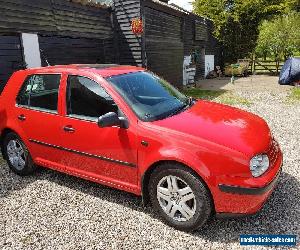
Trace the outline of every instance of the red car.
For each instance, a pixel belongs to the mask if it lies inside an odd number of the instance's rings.
[[[19,175],[31,174],[39,166],[50,168],[115,188],[130,192],[143,197],[144,201],[150,201],[154,207],[168,224],[178,229],[189,231],[200,227],[213,215],[225,216],[232,215],[249,215],[258,211],[273,191],[281,170],[282,154],[278,144],[274,139],[266,122],[256,115],[234,108],[216,103],[188,98],[164,80],[142,68],[130,66],[106,65],[71,65],[69,66],[57,66],[19,71],[13,74],[0,97],[0,128],[2,153],[11,169]]]

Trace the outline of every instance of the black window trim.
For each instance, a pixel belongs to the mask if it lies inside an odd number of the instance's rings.
[[[59,115],[58,108],[59,110],[59,103],[60,89],[62,82],[63,77],[63,73],[56,73],[50,72],[52,73],[39,73],[27,75],[21,86],[18,91],[15,100],[15,107],[23,108],[29,110],[37,111],[39,112],[46,113],[54,115]],[[37,107],[32,107],[28,105],[26,105],[18,104],[17,99],[22,88],[23,88],[24,84],[30,77],[34,76],[35,75],[59,75],[60,77],[58,92],[58,96],[57,109],[56,111],[51,110]]]
[[[15,106],[19,108],[23,108],[28,110],[37,111],[43,113],[51,114],[54,115],[59,115],[58,111],[54,111],[46,109],[35,107],[31,107],[24,105],[16,104]]]
[[[99,118],[94,118],[86,116],[74,115],[66,115],[66,117],[71,119],[83,121],[94,123],[97,123],[98,119]]]
[[[81,75],[72,74],[68,74],[67,77],[66,82],[65,101],[66,101],[65,106],[66,114],[64,115],[68,118],[70,118],[76,120],[89,122],[98,124],[97,123],[99,117],[95,118],[81,115],[72,114],[68,114],[68,105],[67,98],[69,93],[68,92],[68,80],[70,76],[78,77],[82,77],[90,80],[96,83],[102,88],[105,90],[105,91],[112,99],[126,119],[128,120],[126,116],[119,106],[103,86],[97,81],[87,76]]]

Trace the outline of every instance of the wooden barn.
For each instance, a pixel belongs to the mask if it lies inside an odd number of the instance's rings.
[[[48,63],[52,65],[57,64],[86,63],[110,63],[116,61],[114,50],[114,32],[112,18],[112,8],[100,5],[91,6],[87,6],[65,0],[0,0],[0,84],[3,86],[13,71],[26,67],[46,66]]]
[[[120,53],[119,56],[120,63],[129,64],[139,64],[149,69],[162,76],[176,86],[181,87],[183,83],[184,73],[184,59],[186,58],[191,60],[190,66],[194,67],[196,71],[196,78],[205,77],[208,72],[212,70],[218,65],[222,65],[222,55],[221,46],[213,36],[213,23],[209,20],[186,11],[174,5],[168,4],[168,0],[114,0],[114,13],[118,32]],[[142,35],[133,35],[131,28],[131,21],[136,18],[143,20],[144,29]]]
[[[14,71],[23,68],[60,64],[89,63],[114,63],[144,66],[167,79],[176,86],[181,87],[184,81],[186,64],[184,67],[184,61],[189,61],[195,69],[196,77],[204,77],[205,73],[221,62],[221,50],[219,45],[212,35],[212,22],[170,4],[165,0],[95,0],[91,1],[77,0],[70,1],[66,0],[0,0],[0,90]],[[140,35],[132,32],[132,20],[141,20],[143,31]]]

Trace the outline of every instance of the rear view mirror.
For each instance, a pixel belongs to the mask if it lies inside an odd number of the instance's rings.
[[[128,124],[127,120],[123,118],[119,118],[117,114],[113,112],[110,112],[104,115],[99,117],[98,120],[98,126],[102,128],[115,126],[119,126],[122,128],[128,128]]]

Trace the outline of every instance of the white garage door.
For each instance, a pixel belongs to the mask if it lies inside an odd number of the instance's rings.
[[[39,35],[35,34],[22,33],[22,40],[24,55],[25,61],[27,65],[27,68],[30,68],[41,67],[41,62],[39,45],[38,36]]]

